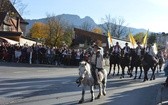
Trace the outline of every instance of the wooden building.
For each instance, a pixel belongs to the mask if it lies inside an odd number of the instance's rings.
[[[83,29],[74,28],[75,33],[75,37],[73,43],[75,45],[83,44],[87,45],[91,45],[95,42],[97,41],[101,41],[101,46],[106,47],[108,46],[107,37],[108,36],[104,35],[88,31],[82,30]]]
[[[106,49],[110,48],[109,47],[108,44],[107,35],[103,34],[100,34],[88,31],[82,30],[83,29],[74,28],[75,33],[75,37],[73,41],[73,45],[76,46],[80,47],[80,44],[84,45],[81,47],[85,46],[89,46],[93,44],[92,43],[97,41],[98,40],[102,41],[101,42],[101,46]],[[124,47],[126,42],[127,42],[130,47],[132,47],[132,44],[130,42],[123,40],[112,37],[112,42],[114,46],[116,43],[116,42],[120,42],[119,43],[122,48]]]
[[[10,1],[11,0],[0,0],[0,37],[3,38],[3,36],[6,40],[8,39],[16,41],[19,43],[23,43],[21,42],[20,42],[23,37],[24,40],[26,29],[27,24],[28,26],[28,22],[25,21],[18,12],[15,8]],[[30,41],[32,42],[31,39]]]

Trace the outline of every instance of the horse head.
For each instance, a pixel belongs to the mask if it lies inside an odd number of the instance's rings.
[[[82,61],[81,63],[80,61],[79,70],[79,78],[81,82],[84,78],[90,77],[89,76],[91,75],[90,66],[86,61]]]

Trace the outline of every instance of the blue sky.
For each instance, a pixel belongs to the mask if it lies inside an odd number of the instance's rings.
[[[158,32],[164,32],[168,33],[168,0],[22,0],[23,3],[28,5],[26,9],[27,13],[26,13],[22,16],[27,19],[36,19],[43,18],[47,17],[47,14],[53,15],[68,14],[72,14],[79,15],[82,19],[86,16],[90,16],[97,24],[103,23],[102,18],[105,18],[106,15],[110,15],[112,17],[121,17],[125,20],[125,24],[129,24],[126,26],[131,27],[149,29],[149,31]]]

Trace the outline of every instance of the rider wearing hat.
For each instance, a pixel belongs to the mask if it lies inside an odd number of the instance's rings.
[[[124,52],[124,56],[125,55],[130,53],[130,46],[129,48],[128,43],[125,43],[125,47],[123,48]]]
[[[96,70],[100,71],[101,70],[103,69],[103,55],[101,53],[101,48],[99,46],[95,45],[94,46],[94,51],[91,58],[91,67],[92,75],[94,79],[95,84],[97,84],[97,74]]]
[[[141,54],[142,48],[140,44],[140,42],[137,42],[138,47],[137,45],[136,49],[136,53],[140,58],[141,56]]]
[[[145,50],[145,52],[151,56],[152,56],[152,59],[156,62],[157,62],[156,55],[154,52],[154,50],[151,44],[148,44]]]
[[[98,70],[99,71],[103,69],[103,55],[101,53],[101,48],[98,48],[96,55],[96,67]]]
[[[93,51],[92,51],[90,63],[91,65],[91,69],[92,75],[94,79],[94,83],[96,84],[97,80],[96,75],[96,71],[95,73],[96,69],[96,58],[98,47],[96,44],[91,47],[93,47]]]
[[[120,54],[121,50],[121,48],[118,41],[117,43],[116,41],[116,44],[113,48],[113,53],[118,54]]]

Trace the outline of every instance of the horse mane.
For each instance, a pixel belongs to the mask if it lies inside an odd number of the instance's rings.
[[[91,74],[91,69],[90,64],[85,61],[81,61],[79,67],[85,67],[85,69],[89,72],[87,73]]]
[[[82,61],[81,60],[80,65],[86,65],[87,62],[86,61]]]

